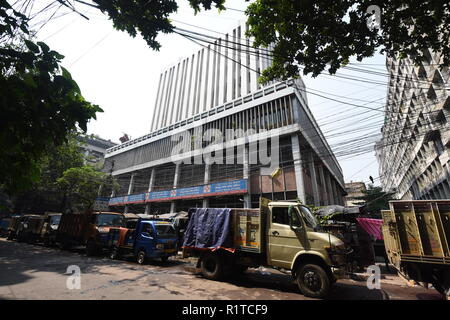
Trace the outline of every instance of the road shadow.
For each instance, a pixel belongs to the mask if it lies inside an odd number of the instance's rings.
[[[84,248],[72,248],[68,250],[62,250],[57,247],[47,247],[40,244],[33,244],[21,243],[0,238],[0,287],[9,286],[26,282],[33,278],[33,273],[42,272],[49,272],[64,275],[70,275],[66,269],[71,265],[79,266],[82,273],[99,274],[109,274],[104,267],[117,267],[127,270],[146,270],[150,266],[158,268],[162,272],[176,268],[185,263],[172,258],[166,262],[158,261],[149,261],[149,265],[138,265],[132,257],[124,260],[111,260],[106,253],[98,256],[90,257],[86,256]]]
[[[239,275],[235,275],[228,279],[223,280],[228,283],[240,287],[251,289],[266,289],[275,291],[281,293],[293,294],[297,295],[302,299],[312,299],[302,296],[296,283],[290,274],[284,274],[274,270],[267,270],[263,272],[257,269],[249,269],[249,270]],[[365,285],[365,281],[360,283],[356,281],[344,283],[339,281],[331,286],[330,292],[325,300],[381,300],[386,299],[386,297],[381,290],[370,290]],[[188,267],[191,272],[195,273],[196,277],[202,278],[202,275],[197,271],[190,267]]]

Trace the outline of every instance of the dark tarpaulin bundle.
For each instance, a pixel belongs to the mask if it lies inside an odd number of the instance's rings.
[[[216,250],[220,248],[234,251],[232,248],[232,239],[230,231],[231,215],[231,209],[227,208],[193,208],[188,211],[189,221],[184,237],[183,247],[187,248],[210,249]]]

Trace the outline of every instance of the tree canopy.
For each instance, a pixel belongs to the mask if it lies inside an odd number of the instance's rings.
[[[105,186],[111,187],[117,190],[118,188],[118,183],[108,175],[105,173],[97,170],[90,165],[71,168],[65,171],[61,177],[57,179],[56,183],[60,189],[64,192],[65,206],[73,210],[83,211],[92,209],[100,187]]]
[[[354,204],[359,205],[365,205],[365,210],[372,215],[381,218],[381,210],[389,210],[389,201],[394,199],[393,198],[394,193],[384,192],[381,187],[376,186],[369,184],[366,190],[362,191],[364,195],[360,197],[355,197],[356,200],[360,200],[362,202],[353,202]]]
[[[285,78],[298,75],[301,67],[304,74],[312,73],[313,77],[326,70],[333,74],[341,67],[346,65],[353,56],[359,61],[372,56],[378,51],[389,56],[402,58],[409,56],[417,63],[424,59],[424,51],[429,48],[442,53],[445,65],[450,64],[450,2],[430,0],[419,1],[395,0],[390,1],[356,0],[345,1],[311,0],[258,0],[248,6],[247,10],[249,29],[248,34],[255,37],[255,45],[267,46],[274,43],[274,65],[263,72],[263,80],[278,78]],[[373,5],[379,6],[381,14],[380,28],[368,28],[367,21],[371,15],[367,9]]]
[[[14,9],[4,0],[0,0],[0,128],[0,187],[10,194],[29,189],[40,177],[40,165],[42,158],[49,154],[54,148],[63,144],[71,131],[78,130],[86,131],[88,120],[96,118],[96,112],[102,112],[101,108],[86,101],[83,97],[77,84],[72,78],[69,72],[60,65],[63,56],[52,50],[43,42],[35,42],[32,37],[28,25],[28,18]]]

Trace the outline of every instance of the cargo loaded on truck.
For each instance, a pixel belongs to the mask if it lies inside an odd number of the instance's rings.
[[[197,264],[205,278],[213,280],[218,280],[242,271],[249,267],[265,266],[278,269],[290,270],[299,288],[304,295],[312,297],[322,297],[326,296],[332,284],[338,279],[345,275],[346,259],[351,250],[344,245],[343,241],[332,235],[323,231],[309,208],[296,202],[284,201],[271,203],[269,199],[260,198],[260,209],[198,208],[189,210],[189,220],[183,244],[183,257],[198,257]]]

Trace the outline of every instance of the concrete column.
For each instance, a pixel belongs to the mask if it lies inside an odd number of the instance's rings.
[[[250,208],[252,207],[251,202],[250,186],[249,179],[250,172],[249,157],[249,146],[245,145],[244,149],[243,162],[243,179],[247,179],[247,184],[248,190],[246,194],[244,196],[244,208]]]
[[[302,164],[302,160],[300,151],[299,140],[298,136],[296,134],[292,134],[294,135],[291,135],[291,139],[293,158],[295,174],[296,182],[297,195],[299,200],[304,204],[306,204],[306,196],[304,184],[304,178]]]
[[[321,200],[323,204],[324,205],[328,205],[327,188],[326,181],[325,183],[325,178],[324,174],[323,165],[321,165],[318,167],[319,171],[319,176],[321,183],[322,187],[322,191]]]
[[[211,165],[209,164],[205,164],[205,168],[204,183],[206,185],[210,183],[210,175]],[[203,208],[207,208],[209,205],[209,198],[204,198],[203,201],[202,206]]]
[[[110,197],[112,198],[116,196],[116,190],[115,192],[114,187],[111,192]]]
[[[428,193],[431,200],[435,200],[437,199],[436,195],[432,189],[430,189]]]
[[[128,195],[132,194],[134,187],[135,173],[132,173],[131,175],[128,191],[127,195]],[[128,205],[125,205],[124,212],[125,214],[128,213],[129,208]]]
[[[450,163],[448,162],[444,167],[444,169],[446,173],[446,181],[445,179],[444,184],[448,184],[447,185],[450,191]]]
[[[338,198],[337,194],[336,185],[335,181],[332,178],[331,182],[333,198],[333,204],[337,205],[339,204],[338,202]]]
[[[445,195],[445,199],[450,199],[450,188],[447,182],[447,181],[444,180],[442,183],[443,190]]]
[[[440,184],[436,186],[438,187],[436,187],[440,196],[440,199],[446,199],[445,191],[444,190],[443,183]]]
[[[156,169],[152,167],[150,179],[149,181],[148,192],[151,192],[153,188],[154,184],[155,175],[156,173]],[[151,203],[147,203],[145,207],[145,214],[150,214]]]
[[[180,163],[177,163],[175,169],[174,180],[173,189],[176,189],[178,185],[180,172]],[[176,201],[173,201],[171,202],[170,213],[175,213],[176,209]]]
[[[315,167],[314,155],[312,151],[311,151],[308,158],[309,168],[311,175],[312,188],[313,190],[314,203],[315,207],[320,205],[320,200],[318,187],[317,178]]]
[[[333,197],[333,193],[331,183],[331,179],[330,174],[327,169],[327,171],[324,172],[324,174],[326,182],[326,188],[327,192],[326,195],[327,199],[327,203],[328,205],[332,205],[334,204]]]

